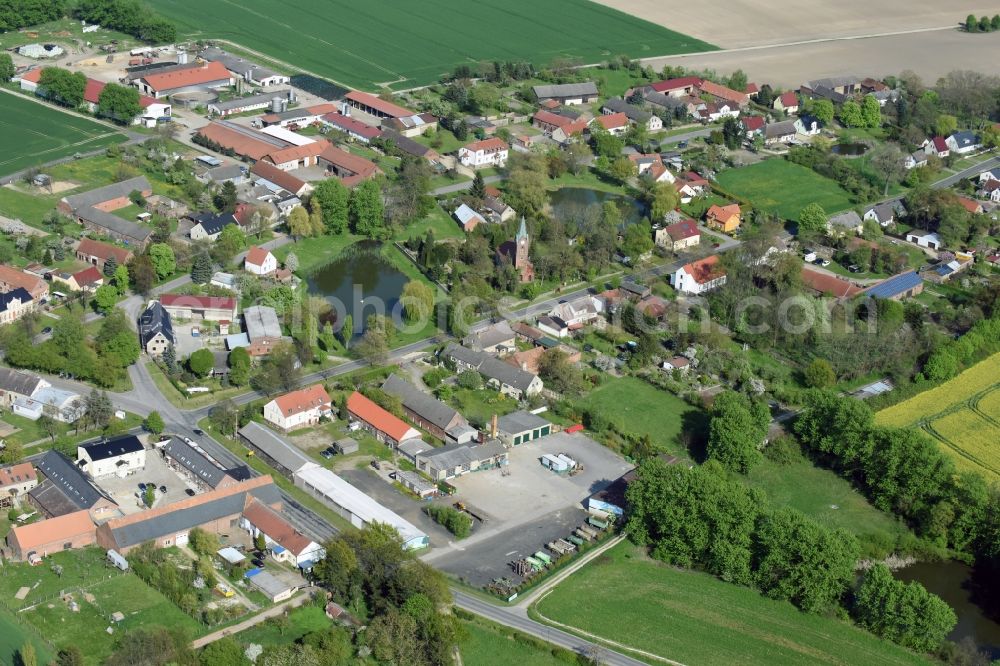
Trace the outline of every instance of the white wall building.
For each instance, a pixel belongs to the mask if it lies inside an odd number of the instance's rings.
[[[509,152],[509,146],[501,139],[494,137],[461,147],[458,152],[460,161],[463,166],[472,168],[503,167],[507,160]]]
[[[110,441],[78,446],[77,454],[79,467],[94,479],[116,476],[120,478],[144,469],[146,458],[146,449],[136,436],[130,435]]]

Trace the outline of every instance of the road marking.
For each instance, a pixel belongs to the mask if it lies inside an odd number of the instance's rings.
[[[505,554],[505,557],[508,557],[512,555],[517,553],[516,549],[515,551],[511,551]]]

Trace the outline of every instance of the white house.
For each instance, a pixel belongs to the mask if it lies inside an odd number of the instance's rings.
[[[972,131],[965,130],[953,133],[946,139],[946,143],[950,151],[962,155],[968,154],[976,151],[982,149],[982,144],[980,138]]]
[[[507,160],[509,152],[509,144],[498,138],[493,137],[475,142],[460,148],[458,152],[460,161],[463,166],[474,168],[503,167]]]
[[[263,413],[266,421],[286,431],[299,427],[318,423],[321,417],[331,415],[331,399],[322,385],[318,384],[307,388],[287,393],[272,400],[265,405]]]
[[[255,246],[249,249],[245,258],[244,267],[247,272],[259,276],[265,276],[270,275],[277,270],[277,259],[269,250]]]
[[[311,569],[313,564],[325,557],[325,549],[318,543],[301,533],[278,513],[266,505],[253,499],[244,510],[241,520],[241,526],[255,538],[259,535],[263,535],[266,546],[276,560],[288,563],[302,569]]]
[[[92,478],[97,479],[115,476],[121,478],[144,469],[146,458],[146,451],[140,440],[135,435],[127,435],[113,440],[78,446],[77,452],[78,466]]]
[[[921,247],[936,250],[942,249],[943,245],[940,236],[936,233],[931,232],[925,233],[915,231],[907,234],[906,238],[907,242],[913,243]]]
[[[719,258],[717,254],[685,265],[672,274],[670,280],[672,285],[679,292],[697,295],[708,291],[726,283],[726,275],[724,270],[719,264]]]

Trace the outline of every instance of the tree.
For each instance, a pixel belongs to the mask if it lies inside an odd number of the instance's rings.
[[[636,165],[630,160],[622,155],[612,161],[608,169],[608,173],[619,182],[624,183],[636,175]]]
[[[876,128],[880,127],[882,123],[881,114],[881,107],[878,101],[874,96],[869,94],[864,97],[861,107],[861,114],[863,122],[863,126],[869,128]]]
[[[346,350],[349,346],[354,334],[354,324],[352,315],[347,314],[344,318],[340,331],[340,338]]]
[[[0,53],[0,83],[4,83],[10,81],[16,73],[16,69],[13,62],[11,55],[7,53]]]
[[[766,407],[752,401],[744,395],[728,391],[717,396],[713,405],[712,416],[709,426],[709,436],[706,452],[707,458],[718,460],[726,468],[745,474],[760,460],[760,449],[767,435],[770,419]]]
[[[471,187],[469,192],[472,197],[478,200],[485,198],[485,182],[481,172],[477,171],[474,176]]]
[[[250,660],[246,657],[243,646],[231,636],[226,636],[206,646],[202,650],[199,656],[200,664],[204,666],[250,666]]]
[[[349,221],[349,192],[339,179],[333,178],[321,182],[317,185],[312,195],[313,200],[317,201],[321,207],[324,226],[327,234],[336,235],[342,234],[347,230]]]
[[[385,365],[389,349],[389,342],[384,328],[370,326],[365,331],[356,347],[357,352],[372,366],[381,365]]]
[[[189,531],[189,544],[192,550],[197,554],[203,556],[214,556],[221,547],[219,537],[215,534],[199,527],[195,527]]]
[[[85,666],[84,658],[80,648],[74,645],[70,645],[59,650],[56,661],[57,666]]]
[[[722,132],[724,145],[731,150],[739,148],[745,136],[740,121],[728,116],[724,122]]]
[[[140,628],[124,633],[114,653],[104,662],[105,666],[166,666],[170,664],[188,664],[197,663],[190,649],[190,638],[181,631],[172,631],[163,627],[155,626],[150,628]]]
[[[206,254],[202,253],[197,255],[192,265],[191,274],[192,281],[196,284],[206,284],[211,280],[212,272],[212,262]]]
[[[157,277],[156,270],[149,255],[141,255],[135,258],[128,265],[129,277],[134,291],[145,296],[149,294],[155,284]]]
[[[237,189],[233,181],[227,180],[222,185],[216,192],[213,198],[213,202],[217,210],[221,213],[232,213],[235,209],[237,203],[238,195]]]
[[[199,349],[192,353],[188,360],[188,367],[191,372],[198,377],[206,377],[214,366],[214,357],[211,351],[203,348]]]
[[[97,352],[102,359],[106,359],[115,367],[124,368],[138,361],[141,351],[139,342],[123,310],[115,308],[104,318],[95,340]]]
[[[92,425],[98,428],[105,428],[114,416],[114,408],[112,402],[105,392],[92,389],[85,400],[85,417]]]
[[[433,289],[421,280],[411,280],[404,285],[400,301],[404,307],[403,313],[407,322],[411,324],[427,321],[433,315],[435,293]]]
[[[935,123],[935,132],[942,137],[947,137],[956,131],[958,127],[958,120],[955,116],[946,114],[940,114]]]
[[[0,463],[7,465],[18,462],[23,456],[23,448],[21,444],[15,441],[6,440],[4,448],[0,449]]]
[[[831,100],[822,99],[820,100],[811,100],[809,107],[810,113],[816,117],[818,121],[824,124],[829,124],[833,120],[835,113],[835,108]]]
[[[887,195],[891,185],[900,181],[906,172],[903,153],[895,143],[881,143],[870,152],[870,163],[874,170],[884,177],[884,195]]]
[[[87,78],[83,73],[73,72],[55,67],[46,67],[42,69],[39,81],[39,87],[45,91],[46,96],[59,104],[72,108],[79,107],[83,102]]]
[[[95,291],[93,301],[94,307],[101,312],[106,313],[112,310],[115,306],[119,297],[119,293],[115,286],[109,284],[105,284],[98,287]]]
[[[246,247],[246,234],[238,224],[233,223],[224,226],[218,238],[212,247],[213,255],[221,262],[225,264],[232,260],[232,258]]]
[[[143,425],[144,429],[153,434],[158,435],[163,432],[165,425],[161,416],[158,412],[154,410],[149,413],[145,419]]]
[[[309,229],[309,237],[322,235],[325,231],[325,227],[321,203],[317,199],[313,198],[310,202]]]
[[[798,224],[799,234],[804,231],[811,232],[823,232],[827,227],[828,216],[820,204],[813,202],[803,207],[799,214]]]
[[[804,377],[806,385],[811,388],[827,388],[833,386],[836,382],[836,375],[832,367],[829,362],[821,358],[816,358],[808,365],[804,371]]]
[[[18,651],[18,660],[21,666],[38,666],[37,654],[33,644],[29,641],[26,641]]]
[[[573,395],[581,393],[584,387],[584,380],[581,370],[574,364],[569,362],[567,355],[557,348],[544,351],[538,361],[538,374],[545,381],[547,386],[558,392]]]
[[[165,243],[156,243],[151,245],[148,251],[149,258],[152,263],[158,279],[162,280],[172,275],[176,270],[176,258],[173,250],[171,246]]]
[[[990,22],[990,27],[991,31],[995,31],[1000,30],[1000,14],[995,14],[992,18]],[[0,80],[2,80],[2,70],[0,70]]]
[[[129,273],[126,266],[118,266],[115,271],[114,275],[112,276],[111,283],[115,288],[118,293],[119,297],[127,295],[129,283]]]
[[[137,88],[124,86],[114,83],[107,83],[99,94],[98,99],[97,111],[98,115],[109,118],[120,124],[129,125],[142,111],[139,92]]]
[[[102,273],[105,277],[109,278],[113,277],[118,266],[117,259],[112,255],[107,258],[102,269]]]
[[[966,19],[965,26],[968,33],[974,33],[979,31],[979,24],[978,20],[975,15],[969,14]]]
[[[652,187],[649,194],[650,216],[651,221],[661,222],[668,213],[676,209],[680,203],[679,195],[676,189],[673,185],[664,183],[659,183]]]
[[[312,226],[306,209],[302,206],[296,206],[288,216],[288,223],[289,229],[294,238],[299,239],[310,236]]]
[[[841,107],[838,118],[843,125],[850,128],[863,127],[866,125],[864,116],[860,105],[854,99],[848,99]]]
[[[355,233],[369,238],[378,239],[382,238],[385,232],[384,223],[384,206],[379,186],[376,181],[369,179],[358,185],[350,194],[349,207],[352,229]]]
[[[934,652],[957,623],[957,618],[951,607],[939,597],[928,592],[920,583],[912,582],[908,584],[894,578],[890,570],[880,562],[868,570],[855,598],[853,614],[859,624],[875,634],[921,652]]]

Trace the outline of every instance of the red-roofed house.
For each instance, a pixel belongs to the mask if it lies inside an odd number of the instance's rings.
[[[940,158],[948,157],[950,153],[950,149],[944,137],[937,136],[932,139],[929,139],[924,142],[924,149],[927,154],[933,154]]]
[[[503,167],[507,160],[509,152],[509,145],[497,136],[483,140],[474,142],[460,148],[458,154],[461,164],[467,167],[476,168]]]
[[[574,123],[574,119],[569,117],[558,114],[545,110],[539,110],[533,116],[532,121],[532,125],[537,128],[542,130],[545,134],[550,135],[558,128],[566,127]]]
[[[320,154],[319,159],[328,171],[339,177],[346,187],[353,187],[362,181],[382,173],[381,169],[374,163],[364,158],[334,146],[329,146]]]
[[[344,98],[344,102],[348,106],[380,119],[385,118],[398,118],[418,115],[414,111],[387,101],[369,93],[358,91],[351,91]]]
[[[331,399],[321,384],[317,384],[310,387],[290,392],[276,398],[265,404],[263,411],[264,419],[268,422],[286,431],[291,430],[297,427],[316,424],[322,417],[331,415]]]
[[[268,162],[262,160],[257,162],[251,167],[250,172],[256,182],[264,180],[297,196],[305,195],[313,191],[312,185],[286,171],[279,168]]]
[[[807,287],[821,295],[829,295],[837,299],[849,299],[864,290],[845,279],[832,275],[816,271],[804,266],[801,272],[803,284]]]
[[[221,62],[214,62],[193,64],[189,67],[159,73],[153,72],[141,78],[136,79],[133,83],[145,94],[158,99],[182,92],[209,90],[230,87],[235,83],[231,74]]]
[[[355,391],[348,397],[347,404],[348,413],[351,419],[359,422],[373,434],[377,439],[394,447],[406,440],[420,438],[420,432],[410,426],[360,393]]]
[[[164,294],[159,297],[160,304],[172,318],[186,320],[229,321],[235,321],[237,314],[237,299],[230,297],[202,296],[179,294]]]
[[[254,246],[249,249],[245,258],[244,269],[250,273],[259,276],[269,276],[277,270],[277,258],[268,250],[261,247]]]
[[[30,463],[22,463],[0,468],[0,508],[9,508],[22,497],[26,498],[29,491],[38,485],[37,475],[34,466]]]
[[[76,256],[78,260],[91,264],[103,270],[104,265],[109,258],[114,257],[118,265],[123,265],[131,261],[133,254],[130,250],[107,243],[87,238],[83,238],[76,249]]]
[[[682,97],[690,95],[702,84],[702,80],[698,77],[690,76],[661,81],[650,84],[650,88],[657,92],[673,97]]]
[[[732,104],[742,108],[748,104],[750,100],[746,93],[739,92],[707,80],[703,80],[697,88],[703,93]]]
[[[742,124],[748,138],[753,138],[754,135],[758,134],[762,134],[767,120],[761,116],[744,116],[741,121]]]
[[[680,221],[658,229],[654,233],[654,240],[656,244],[669,250],[677,252],[700,244],[700,232],[695,222],[689,219],[684,219]]]
[[[700,294],[725,284],[726,276],[725,271],[719,263],[719,255],[715,255],[684,265],[671,275],[670,281],[677,291],[690,294]]]
[[[15,267],[4,264],[0,264],[0,292],[5,293],[13,291],[18,288],[23,288],[30,294],[33,299],[39,299],[45,296],[48,292],[48,285],[45,280],[40,277],[23,271]]]
[[[170,103],[159,101],[146,95],[140,95],[141,112],[131,120],[131,124],[144,124],[148,127],[154,127],[158,119],[162,117],[170,117],[172,108]],[[96,114],[98,110],[99,98],[101,93],[107,84],[88,77],[84,93],[84,102],[90,112]]]
[[[240,525],[255,538],[262,534],[266,545],[276,560],[289,563],[301,568],[311,568],[312,564],[326,556],[323,547],[297,530],[277,512],[263,503],[248,497],[247,505],[244,509]]]
[[[775,99],[772,105],[775,110],[783,111],[789,114],[793,114],[798,113],[800,106],[798,95],[795,91],[789,91],[782,94]]]
[[[984,212],[982,204],[974,200],[961,196],[957,196],[957,202],[971,214],[980,214]]]
[[[72,274],[65,273],[61,274],[53,274],[52,279],[54,284],[59,283],[64,284],[70,290],[74,292],[82,291],[85,292],[93,292],[104,283],[104,276],[101,270],[92,265],[85,269]]]
[[[629,127],[629,120],[625,113],[621,112],[598,115],[591,123],[591,125],[597,124],[613,135],[620,136],[626,133]]]
[[[27,525],[13,527],[7,537],[7,543],[13,553],[13,559],[25,561],[30,553],[35,553],[42,557],[69,549],[85,547],[96,543],[96,528],[87,510],[81,510]]]
[[[752,98],[756,98],[760,91],[760,87],[756,83],[752,82],[747,84],[744,91],[746,94]]]
[[[724,206],[712,205],[706,213],[706,223],[708,227],[725,233],[731,233],[738,229],[741,223],[741,213],[739,204],[734,203]]]
[[[636,167],[638,175],[654,182],[663,182],[670,183],[674,182],[675,178],[669,171],[664,164],[660,155],[656,153],[648,154],[634,153],[629,155],[629,159]]]

